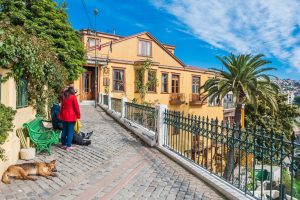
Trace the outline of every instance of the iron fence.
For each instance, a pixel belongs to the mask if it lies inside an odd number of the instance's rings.
[[[103,104],[108,106],[108,95],[103,95]]]
[[[273,132],[268,133],[264,130],[250,130],[250,128],[242,129],[235,125],[232,127],[226,122],[201,117],[192,115],[185,116],[183,113],[167,110],[164,114],[164,146],[212,173],[244,192],[258,199],[296,199],[300,200],[300,144],[295,141],[293,137],[290,141],[284,138],[283,134],[279,135]]]
[[[111,98],[111,109],[117,112],[121,113],[122,111],[122,103],[121,99],[115,98]]]
[[[156,117],[157,119],[157,114],[155,108],[138,104],[127,102],[125,104],[125,118],[138,124],[152,131],[156,132],[157,128],[157,122]]]

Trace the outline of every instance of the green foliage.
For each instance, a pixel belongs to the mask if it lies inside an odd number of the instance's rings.
[[[158,83],[158,81],[156,77],[153,78],[153,79],[146,82],[144,80],[146,71],[148,74],[151,73],[152,67],[152,62],[150,59],[146,59],[148,60],[141,62],[137,62],[134,64],[135,68],[136,75],[135,84],[136,91],[138,92],[142,101],[143,104],[144,100],[144,99],[149,87],[156,87]]]
[[[57,100],[57,96],[64,84],[67,72],[58,59],[57,55],[49,43],[34,36],[35,35],[28,34],[21,26],[12,26],[8,21],[2,20],[0,26],[0,42],[1,40],[0,49],[0,66],[6,69],[10,69],[10,71],[4,79],[5,80],[12,76],[17,82],[22,79],[25,79],[28,83],[29,103],[35,107],[38,113],[43,115],[47,100],[50,105]]]
[[[9,107],[7,107],[0,103],[0,145],[2,145],[5,141],[7,137],[9,132],[12,131],[13,126],[13,122],[16,111]],[[5,160],[4,151],[5,153],[4,148],[3,150],[0,146],[0,160]]]
[[[66,78],[70,81],[76,80],[83,71],[84,55],[85,57],[84,47],[79,33],[72,28],[68,20],[65,3],[62,7],[57,6],[57,3],[52,0],[4,0],[0,0],[1,9],[3,14],[1,18],[7,18],[13,26],[22,26],[27,33],[31,35],[35,35],[40,39],[47,42],[51,48],[57,55],[60,61],[67,70],[68,74]]]
[[[274,113],[272,107],[263,101],[259,99],[257,103],[257,107],[251,104],[247,104],[245,108],[245,122],[250,128],[255,129],[256,127],[260,127],[266,130],[267,133],[270,133],[273,129],[276,134],[280,134],[285,133],[285,138],[290,140],[292,135],[295,119],[300,116],[300,112],[297,109],[297,107],[286,104],[287,99],[286,95],[276,95],[276,99],[278,107],[277,111]]]
[[[214,71],[218,73],[214,78],[207,80],[205,84],[200,88],[204,90],[205,95],[204,99],[209,97],[209,101],[219,100],[223,100],[226,94],[232,92],[236,107],[235,123],[240,123],[241,109],[241,105],[245,103],[253,104],[256,107],[258,104],[258,98],[276,110],[278,108],[275,96],[278,94],[279,87],[275,84],[271,82],[270,77],[263,73],[275,69],[268,67],[263,67],[270,62],[265,60],[264,61],[262,53],[256,56],[248,55],[242,55],[236,56],[232,54],[228,57],[224,56],[223,58],[217,57],[224,66],[226,70],[222,70],[213,68]]]
[[[294,99],[294,103],[298,106],[299,109],[300,107],[300,96],[296,96]]]

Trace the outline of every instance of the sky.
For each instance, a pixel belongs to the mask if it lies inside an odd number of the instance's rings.
[[[203,68],[222,68],[222,66],[215,56],[227,56],[231,53],[238,54],[260,54],[264,54],[266,59],[272,62],[269,66],[278,69],[270,74],[282,78],[289,78],[300,80],[300,19],[299,15],[300,7],[300,0],[187,0],[67,0],[69,19],[73,27],[78,30],[89,28],[94,28],[95,23],[93,11],[96,8],[100,11],[97,20],[96,26],[98,31],[113,33],[115,31],[116,34],[126,36],[145,31],[149,32],[157,39],[163,43],[171,44],[176,46],[175,55],[186,64],[196,66]],[[55,0],[59,2],[63,0]]]

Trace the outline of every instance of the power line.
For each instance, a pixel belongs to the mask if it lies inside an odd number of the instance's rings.
[[[89,26],[90,27],[92,28],[93,27],[91,21],[90,16],[89,16],[85,1],[86,0],[81,0],[82,4],[84,10],[88,20]]]

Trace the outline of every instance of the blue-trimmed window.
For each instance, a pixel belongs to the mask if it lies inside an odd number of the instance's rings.
[[[23,108],[28,106],[28,93],[27,88],[28,84],[26,80],[20,80],[19,82],[18,80],[17,87],[17,98],[16,107],[19,108]]]

